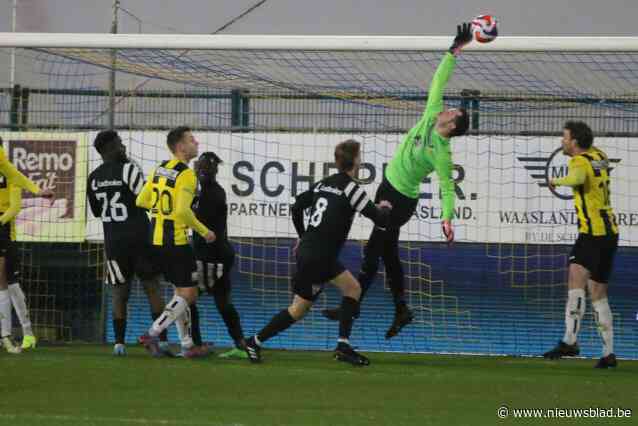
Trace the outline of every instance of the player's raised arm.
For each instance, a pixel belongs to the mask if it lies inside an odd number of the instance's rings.
[[[304,211],[312,206],[313,197],[315,186],[311,186],[311,188],[297,196],[294,204],[291,209],[291,213],[294,226],[299,237],[301,237],[305,231],[304,222]]]
[[[176,192],[177,196],[175,209],[176,215],[184,224],[205,238],[211,231],[202,223],[198,220],[191,208],[193,200],[195,196],[196,187],[197,183],[195,173],[190,169],[188,169],[177,178],[176,185]],[[209,242],[215,241],[213,239]]]
[[[123,166],[122,176],[125,184],[126,184],[133,194],[137,196],[141,191],[145,183],[143,171],[141,169],[138,164],[131,160]]]
[[[460,50],[472,40],[471,23],[465,23],[457,26],[457,34],[452,45],[441,61],[433,77],[428,92],[428,96],[423,116],[427,120],[436,117],[436,115],[444,110],[443,94],[449,80],[455,68],[456,62],[456,57],[460,52]]]
[[[155,172],[154,170],[150,175],[149,179],[143,186],[141,192],[137,195],[136,200],[136,206],[149,210],[152,206],[152,183]]]
[[[17,216],[21,209],[22,199],[22,188],[19,187],[13,184],[9,184],[9,201],[10,199],[9,207],[0,217],[0,224],[4,225],[10,222]]]

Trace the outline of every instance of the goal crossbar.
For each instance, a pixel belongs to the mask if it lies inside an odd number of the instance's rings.
[[[91,33],[36,33],[0,32],[0,48],[65,48],[98,49],[177,49],[200,50],[234,50],[238,49],[257,50],[363,51],[443,51],[448,49],[453,38],[445,36],[335,36],[271,35],[202,35],[180,34],[113,34]],[[563,51],[584,52],[638,52],[638,37],[500,37],[490,44],[473,43],[465,48],[469,51],[485,50],[507,52]]]

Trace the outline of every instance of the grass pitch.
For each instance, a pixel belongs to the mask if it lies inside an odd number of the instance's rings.
[[[157,425],[211,426],[232,425],[411,425],[586,424],[638,424],[638,362],[621,361],[616,371],[593,370],[593,360],[544,361],[540,359],[390,354],[369,354],[373,365],[358,369],[331,359],[331,353],[264,351],[265,363],[251,366],[247,361],[225,361],[213,356],[204,360],[152,359],[139,347],[129,347],[129,357],[113,358],[110,346],[42,347],[19,356],[0,353],[0,425],[54,426]],[[498,418],[497,409],[505,404],[511,411],[516,408],[620,408],[633,410],[633,418],[582,419]]]

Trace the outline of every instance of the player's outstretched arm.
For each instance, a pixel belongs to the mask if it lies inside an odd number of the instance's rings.
[[[584,184],[586,179],[586,174],[587,160],[581,157],[574,157],[569,164],[569,170],[567,175],[561,178],[555,178],[550,181],[550,186],[554,187],[559,186],[564,186],[575,187]]]
[[[364,189],[353,181],[344,189],[344,194],[349,201],[352,208],[366,217],[373,221],[376,226],[383,228],[387,227],[392,206],[388,201],[381,201],[378,206],[373,203]]]
[[[9,198],[10,200],[9,207],[0,217],[0,223],[4,225],[10,222],[17,216],[21,209],[22,199],[22,188],[19,187],[13,184],[9,184]]]
[[[441,147],[438,152],[435,153],[435,170],[438,176],[442,199],[442,219],[447,220],[451,220],[453,217],[456,198],[454,188],[454,184],[452,176],[453,163],[449,146]]]
[[[448,52],[444,56],[437,69],[432,79],[428,92],[428,97],[423,117],[427,119],[433,118],[444,109],[443,96],[444,91],[456,65],[456,57],[460,52],[460,50],[472,40],[471,23],[464,23],[457,26],[457,34]]]
[[[215,238],[209,240],[208,236],[211,232],[205,225],[198,220],[191,208],[192,203],[195,196],[196,186],[196,178],[194,172],[189,169],[179,175],[175,186],[177,197],[175,201],[175,213],[177,217],[189,227],[206,239],[207,241],[212,242]]]
[[[39,194],[42,192],[38,186],[23,174],[12,164],[8,160],[5,153],[4,148],[0,147],[0,173],[6,177],[9,182],[19,187],[27,190],[35,194]]]
[[[298,195],[291,209],[291,214],[294,226],[297,233],[300,238],[305,231],[304,224],[304,211],[312,205],[314,189],[314,186],[308,190]]]
[[[453,218],[456,196],[454,189],[454,183],[451,175],[453,167],[453,163],[449,146],[443,147],[435,147],[439,152],[435,152],[434,165],[438,177],[442,200],[442,229],[447,241],[452,242],[454,238],[454,232],[451,222]]]

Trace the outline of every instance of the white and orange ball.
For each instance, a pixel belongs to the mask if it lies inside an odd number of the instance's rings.
[[[492,41],[496,38],[498,34],[497,21],[494,16],[488,15],[480,15],[472,20],[472,31],[477,42],[484,43],[488,43]]]

